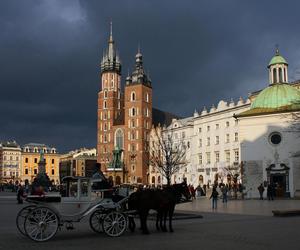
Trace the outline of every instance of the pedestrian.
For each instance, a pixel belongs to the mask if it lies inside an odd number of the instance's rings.
[[[217,201],[219,193],[217,192],[216,187],[217,186],[213,186],[213,189],[211,194],[210,199],[212,199],[212,209],[217,209]]]
[[[268,200],[274,200],[274,190],[272,185],[270,184],[268,184],[267,189],[267,194]]]
[[[195,189],[193,185],[190,186],[190,191],[192,198],[192,199],[196,199],[195,193],[196,193]]]
[[[227,185],[223,185],[221,189],[222,195],[222,201],[223,203],[227,203],[227,197],[228,189]]]
[[[203,188],[204,195],[206,195],[206,185],[204,183]]]
[[[260,200],[263,200],[263,194],[265,189],[264,188],[262,182],[257,189],[258,189],[260,197]]]
[[[17,192],[17,198],[18,204],[23,204],[23,198],[25,197],[24,193],[24,189],[23,187],[19,182]]]

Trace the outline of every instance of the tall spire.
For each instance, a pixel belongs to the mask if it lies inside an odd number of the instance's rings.
[[[108,49],[104,52],[103,57],[101,64],[101,68],[102,72],[106,71],[110,71],[115,70],[119,73],[121,72],[121,64],[119,56],[116,51],[116,49],[114,43],[112,31],[112,21],[110,21],[110,30],[108,44]]]
[[[110,22],[110,33],[109,42],[113,42],[113,34],[112,31],[113,33],[112,28],[112,19]]]

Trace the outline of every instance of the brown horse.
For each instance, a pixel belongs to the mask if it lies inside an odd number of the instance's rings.
[[[155,190],[145,189],[147,190],[140,190],[132,194],[129,198],[128,202],[128,206],[129,210],[136,210],[140,218],[141,227],[143,234],[149,234],[147,226],[147,219],[150,209],[157,210],[156,226],[157,230],[162,229],[162,231],[167,231],[166,227],[166,223],[167,215],[169,216],[169,231],[173,233],[172,220],[173,216],[175,207],[177,203],[181,202],[183,198],[189,200],[191,197],[189,190],[185,182],[173,185],[160,190],[159,189]],[[134,219],[131,216],[129,219],[129,227],[131,231],[134,231],[135,227]]]

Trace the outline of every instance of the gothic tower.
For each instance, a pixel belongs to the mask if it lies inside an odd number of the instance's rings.
[[[112,24],[111,22],[110,30],[110,34],[108,42],[108,49],[104,51],[101,63],[101,89],[98,95],[98,106],[97,129],[97,152],[98,156],[97,160],[101,165],[103,171],[107,171],[109,164],[112,160],[112,153],[114,149],[114,126],[121,124],[123,124],[123,105],[121,89],[121,63],[118,55],[115,46],[112,34]]]
[[[148,183],[148,173],[147,173],[149,162],[149,140],[152,123],[152,90],[151,81],[144,71],[143,64],[142,55],[139,50],[136,56],[135,68],[131,75],[126,78],[124,107],[125,119],[125,145],[127,153],[125,159],[125,166],[127,167],[128,175],[128,181],[132,183]]]

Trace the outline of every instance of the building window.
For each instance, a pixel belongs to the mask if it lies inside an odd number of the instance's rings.
[[[106,109],[107,107],[107,102],[105,101],[103,101],[103,109]]]
[[[52,158],[52,164],[56,163],[55,162],[54,158],[53,160]]]
[[[134,140],[135,138],[135,132],[133,130],[131,133],[131,140]]]
[[[53,175],[55,174],[55,170],[53,168],[51,171],[52,176]]]
[[[198,131],[200,134],[202,132],[202,128],[199,128]]]
[[[234,151],[235,162],[239,162],[239,150],[237,149],[235,150]]]
[[[225,151],[225,155],[226,163],[230,163],[230,151]]]
[[[28,175],[28,169],[26,167],[25,171],[25,175]]]
[[[229,143],[230,141],[230,135],[228,134],[226,134],[226,143]]]
[[[182,135],[183,140],[185,137],[185,132],[183,130]]]
[[[210,164],[211,162],[211,157],[210,152],[207,152],[206,155],[207,164]]]
[[[238,133],[236,131],[235,136],[235,142],[238,142]]]
[[[207,131],[210,131],[210,126],[207,126]]]
[[[134,128],[135,128],[135,122],[133,118],[131,121],[131,127]]]
[[[207,146],[210,146],[210,137],[207,137]]]
[[[135,116],[136,115],[136,111],[135,108],[132,108],[131,111],[131,116]]]
[[[178,134],[176,132],[174,135],[175,140],[176,139],[178,139]]]
[[[146,102],[149,102],[149,95],[150,94],[146,93]]]
[[[226,127],[229,127],[230,124],[228,120],[226,123]]]
[[[235,120],[235,124],[237,127],[238,123],[238,120]]]
[[[199,147],[202,147],[202,139],[199,139]]]
[[[28,158],[25,158],[25,163],[28,163]]]
[[[34,169],[34,173],[36,176],[37,172],[37,169]]]
[[[34,158],[34,163],[37,163],[37,158]]]
[[[135,92],[131,92],[131,101],[135,101],[136,100],[136,96]]]
[[[216,130],[220,129],[219,128],[219,124],[216,124]]]
[[[107,91],[104,91],[104,98],[107,98],[108,96]]]
[[[200,165],[203,163],[202,159],[202,155],[201,152],[198,156],[198,160]]]
[[[218,145],[219,145],[219,136],[216,136],[215,140],[215,144]]]
[[[216,151],[215,154],[215,159],[216,163],[219,163],[220,159],[220,155],[218,151]]]

